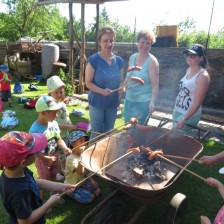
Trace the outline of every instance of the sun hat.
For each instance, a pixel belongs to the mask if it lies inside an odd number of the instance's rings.
[[[78,130],[71,132],[68,137],[68,145],[70,146],[72,142],[76,141],[77,140],[82,137],[86,137],[88,142],[89,137],[85,132]]]
[[[205,49],[202,45],[198,44],[194,44],[196,45],[192,45],[189,49],[184,50],[183,53],[184,54],[190,53],[199,55],[200,56],[204,56],[206,53]]]
[[[59,76],[53,76],[47,79],[47,83],[48,93],[50,93],[54,91],[63,86],[65,86],[65,85],[62,80],[61,80]]]
[[[47,139],[45,135],[41,133],[32,133],[32,134],[24,132],[16,131],[12,131],[5,134],[5,135],[0,138],[0,164],[7,167],[12,167],[20,164],[28,155],[35,154],[46,148],[46,147],[48,143]]]
[[[54,110],[58,110],[62,108],[63,107],[63,103],[57,103],[53,97],[49,96],[41,96],[37,101],[35,107],[37,112],[50,111]]]
[[[0,66],[0,70],[4,71],[5,72],[9,72],[9,67],[7,65],[3,64],[1,65]]]

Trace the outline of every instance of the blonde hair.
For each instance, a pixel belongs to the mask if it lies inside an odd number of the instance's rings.
[[[151,32],[146,30],[143,30],[139,31],[139,32],[136,39],[137,39],[137,42],[139,42],[140,38],[146,38],[150,40],[152,45],[153,44],[157,41],[156,40],[155,35]]]
[[[98,41],[100,42],[103,35],[104,34],[109,33],[113,34],[116,39],[116,32],[110,25],[106,25],[102,27],[101,27],[98,33]]]

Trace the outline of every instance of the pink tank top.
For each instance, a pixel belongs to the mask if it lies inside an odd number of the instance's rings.
[[[216,216],[216,217],[213,224],[224,224],[224,206],[222,206],[217,215]]]

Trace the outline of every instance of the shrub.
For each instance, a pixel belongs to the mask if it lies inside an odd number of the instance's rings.
[[[74,88],[71,83],[72,83],[70,77],[68,73],[65,73],[61,68],[58,73],[58,75],[65,84],[65,94],[66,96],[73,95],[74,93]]]

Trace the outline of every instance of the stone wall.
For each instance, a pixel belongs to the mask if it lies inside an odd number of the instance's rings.
[[[160,88],[158,100],[158,105],[168,110],[172,110],[177,92],[178,85],[178,81],[183,77],[187,68],[186,60],[182,54],[183,48],[170,47],[168,48],[156,47],[152,47],[151,53],[156,56],[160,64]],[[203,104],[203,108],[207,110],[213,110],[222,112],[224,108],[224,49],[209,49],[207,52],[207,56],[211,69],[211,84],[207,95],[205,100]],[[125,60],[127,68],[130,55],[134,52],[137,52],[137,48],[135,44],[120,43],[116,43],[114,48],[114,52],[119,55]],[[58,45],[60,49],[60,56],[59,61],[66,63],[68,66],[69,54],[69,49],[68,42],[53,42]],[[26,58],[28,55],[32,60],[34,65],[35,71],[32,73],[40,73],[41,69],[40,58],[42,52],[35,53],[34,58],[26,52],[22,52],[24,53]],[[87,43],[85,53],[87,57],[88,57],[95,52],[95,43]],[[74,61],[80,52],[79,48],[74,44]]]

